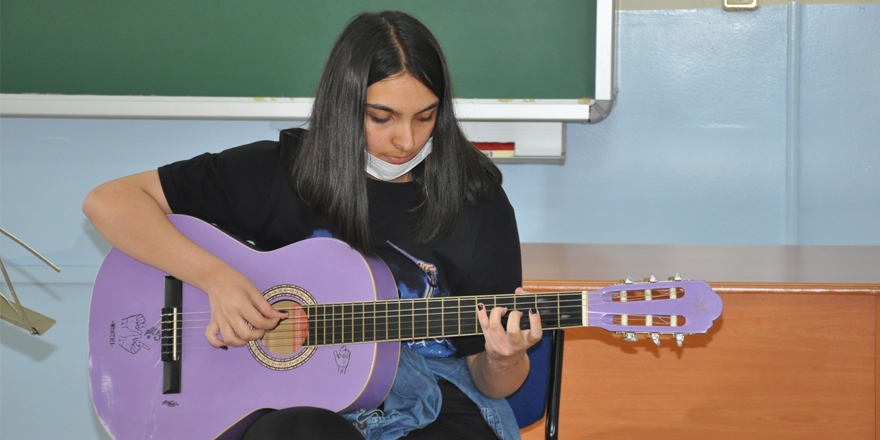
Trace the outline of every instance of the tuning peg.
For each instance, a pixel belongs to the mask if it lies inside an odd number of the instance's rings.
[[[633,284],[633,281],[631,277],[627,277],[623,282],[625,284]]]
[[[677,333],[672,335],[672,336],[675,340],[678,346],[678,347],[682,347],[685,336],[685,334],[681,333]]]
[[[649,278],[645,278],[645,282],[655,283],[657,282],[657,278],[653,275],[652,274]]]
[[[671,281],[682,281],[682,279],[679,273],[677,273],[673,276],[675,277],[669,277],[668,280]]]
[[[660,334],[658,333],[650,333],[650,337],[655,344],[655,345],[660,346]]]
[[[617,332],[622,336],[622,340],[629,342],[636,342],[638,339],[634,332]]]

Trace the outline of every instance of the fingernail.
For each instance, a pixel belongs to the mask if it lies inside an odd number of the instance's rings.
[[[218,347],[224,350],[228,350],[228,346],[224,345],[220,347]]]
[[[478,303],[478,308],[480,311],[484,310],[484,306],[481,302],[479,305]]]
[[[534,315],[536,312],[534,308],[530,308],[529,311],[530,315]]]

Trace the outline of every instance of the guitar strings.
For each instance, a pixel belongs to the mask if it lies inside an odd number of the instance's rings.
[[[314,327],[315,332],[327,334],[346,334],[350,332],[363,332],[371,329],[374,333],[383,326],[375,323],[365,323],[357,317],[353,325],[351,320],[341,321],[323,320],[318,322],[333,323],[328,326]],[[398,334],[401,330],[408,331],[412,328],[414,332],[420,333],[425,332],[425,338],[431,338],[430,330],[440,327],[442,332],[443,324],[439,322],[429,323],[414,323],[410,326],[401,326],[399,322],[395,323],[386,321],[384,326],[386,330],[397,326]],[[658,327],[671,326],[671,321],[667,315],[626,315],[632,320],[645,319],[649,316],[653,318],[653,325]],[[296,329],[277,328],[266,330],[266,334],[270,333],[275,336],[298,333],[309,333],[309,327],[300,330]],[[465,327],[478,327],[479,322],[471,319],[464,325],[455,325],[456,330]],[[177,331],[190,330],[206,330],[208,326],[200,326],[196,327],[178,327]],[[526,330],[532,327],[530,321],[520,320],[520,330]],[[278,326],[290,327],[285,320]],[[460,336],[455,332],[449,334],[440,336]],[[162,336],[162,339],[171,339],[175,336]],[[571,318],[572,321],[582,322],[582,320]],[[631,326],[644,326],[635,324]],[[423,337],[415,337],[416,340]]]
[[[281,325],[311,327],[315,324],[326,323],[331,327],[342,327],[350,328],[352,322],[361,323],[365,321],[375,322],[380,319],[388,321],[401,321],[406,320],[417,321],[423,318],[435,319],[428,323],[431,327],[439,326],[446,322],[466,320],[479,322],[475,311],[473,315],[453,311],[428,313],[411,313],[407,311],[401,314],[396,311],[390,312],[363,313],[328,313],[283,319],[278,323]],[[550,324],[554,321],[560,322],[564,320],[581,322],[582,309],[572,310],[577,316],[556,316],[555,311],[538,315],[547,320],[546,324]],[[588,311],[587,315],[597,316],[608,315],[625,315],[632,318],[650,316],[657,318],[670,315],[646,314],[630,314],[612,313],[601,311]],[[176,322],[181,325],[203,322],[208,322],[212,320],[207,319],[184,319]],[[521,324],[530,322],[525,312],[521,318]],[[502,320],[509,319],[508,315],[503,315]],[[211,312],[193,312],[192,313],[208,314]],[[412,322],[411,325],[418,325],[422,322]],[[178,330],[185,328],[199,328],[197,327],[179,327]],[[164,321],[163,323],[171,324],[175,321]],[[462,316],[456,320],[455,316]],[[334,326],[334,322],[340,324]]]
[[[302,344],[297,344],[292,341],[290,343],[273,340],[270,349],[283,350],[297,349],[309,346],[315,347],[326,346],[334,346],[364,343],[391,342],[433,339],[429,336],[413,336],[420,330],[428,331],[428,327],[415,326],[411,334],[393,338],[375,338],[369,341],[365,337],[358,341],[353,335],[334,335],[329,344],[326,340],[319,343],[308,343],[308,338],[304,336]],[[183,345],[190,346],[194,341],[197,347],[208,343],[203,337],[203,333],[193,334],[179,334],[181,348],[178,352],[185,353],[190,353],[194,351],[209,351],[217,349],[209,344],[209,348],[191,348],[183,349]],[[661,316],[654,316],[656,330],[664,330],[664,326],[660,322],[665,321],[668,329],[674,329],[674,326],[669,326],[669,321]],[[272,331],[272,337],[279,337],[283,340],[287,335],[292,335],[294,331]],[[163,340],[161,346],[164,354],[169,354],[174,344]],[[482,329],[478,328],[476,333],[458,333],[448,336],[465,336],[482,334]],[[207,327],[186,327],[178,330],[202,330]],[[335,342],[335,336],[341,336],[342,341]],[[352,340],[344,340],[344,336],[352,336]],[[629,315],[633,318],[646,315]],[[669,331],[657,331],[668,335]],[[168,339],[172,337],[161,338]]]
[[[464,325],[459,321],[456,330],[447,335],[443,330],[443,324],[438,322],[430,323],[413,322],[411,326],[401,326],[401,322],[391,323],[386,320],[383,332],[382,324],[369,323],[369,318],[357,318],[353,320],[347,319],[343,321],[329,319],[320,321],[331,325],[314,328],[315,340],[320,339],[334,341],[338,338],[344,341],[337,344],[316,344],[320,345],[337,345],[345,343],[380,342],[384,339],[375,337],[377,333],[386,335],[395,334],[400,337],[388,338],[383,340],[414,340],[456,336],[471,334],[482,334],[482,329],[474,318],[470,318]],[[281,329],[277,328],[265,331],[267,336],[284,339],[298,333],[303,335],[303,340],[308,340],[309,329]],[[650,315],[653,319],[652,326],[660,330],[664,328],[675,328],[669,316],[663,315]],[[200,334],[207,326],[181,327],[177,331],[192,330],[199,330]],[[644,319],[649,315],[629,314],[629,319],[636,321]],[[520,330],[526,330],[530,328],[530,322],[523,320],[520,324]],[[647,327],[645,324],[634,322],[628,326],[637,327]],[[443,334],[435,335],[430,334],[432,329],[437,330],[438,326]],[[468,333],[461,330],[472,326],[477,332]],[[365,333],[372,329],[373,338],[367,338]],[[162,336],[163,343],[175,336]],[[573,318],[572,321],[582,322],[581,318]],[[564,328],[561,322],[557,321],[559,328]],[[180,334],[179,338],[192,335]],[[605,312],[588,312],[598,314],[605,314]],[[282,325],[288,322],[282,320]],[[284,327],[291,327],[290,323]],[[549,328],[558,328],[551,325]],[[203,322],[208,320],[196,320]]]
[[[401,312],[399,308],[400,304],[412,304],[412,309],[419,310],[428,310],[430,313],[429,303],[424,299],[420,299],[408,300],[405,299],[401,300],[390,300],[370,302],[329,303],[300,305],[300,307],[282,308],[275,309],[288,311],[300,308],[315,309],[318,307],[324,307],[324,309],[335,307],[347,307],[352,308],[357,305],[363,307],[373,304],[382,304],[386,305],[397,304],[399,309],[395,310],[376,311],[375,309],[371,312],[364,311],[358,314],[370,319],[368,313],[372,313],[376,316],[382,314]],[[573,307],[580,307],[583,305],[581,298],[561,299],[548,305],[550,306],[542,309],[552,312],[554,308]],[[466,299],[482,298],[484,297],[447,297],[445,301],[459,301],[459,306],[445,307],[450,311],[443,313],[463,313],[463,310],[475,307],[475,305],[469,305],[461,306],[460,301]],[[669,292],[652,295],[653,300],[671,299]],[[588,311],[591,306],[599,304],[608,304],[609,302],[605,300],[593,301],[587,300]],[[521,303],[524,305],[529,304],[536,305],[542,302],[536,298],[547,294],[531,294],[536,296],[534,301]],[[180,315],[210,314],[210,311],[197,311],[195,312],[181,312]],[[483,301],[488,310],[495,307],[508,307],[505,305],[487,304],[489,301]],[[628,298],[629,302],[639,303],[647,300],[637,298]],[[608,295],[604,293],[596,294],[592,292],[588,292],[588,296],[594,296]],[[573,295],[579,295],[579,292],[564,292],[556,295],[568,294]],[[157,325],[171,321],[159,321]],[[520,294],[517,298],[529,295],[527,294]],[[172,316],[169,314],[162,314],[163,317]],[[486,296],[485,298],[493,298],[493,296]],[[417,304],[424,307],[416,307]],[[538,306],[539,312],[542,307]],[[439,301],[434,299],[435,303]],[[441,300],[441,307],[443,303]]]
[[[477,301],[486,304],[487,312],[496,307],[507,307],[512,310],[514,300],[517,306],[526,305],[535,305],[542,318],[555,318],[557,324],[562,328],[562,311],[571,311],[581,315],[583,303],[582,296],[564,300],[563,295],[580,296],[581,292],[552,293],[524,294],[505,297],[504,304],[498,304],[496,296],[472,297],[446,297],[439,301],[442,309],[433,313],[425,299],[401,300],[388,300],[376,302],[361,302],[310,304],[279,308],[286,311],[303,310],[306,315],[282,320],[278,325],[283,327],[267,331],[265,336],[284,340],[298,333],[303,335],[304,345],[321,346],[428,339],[447,335],[434,336],[429,334],[431,329],[440,326],[451,316],[465,315],[466,327],[474,326],[476,332],[470,334],[482,334],[474,308]],[[203,332],[208,326],[180,327],[179,344],[185,339],[191,344],[193,338],[206,345]],[[619,295],[612,293],[587,292],[587,306],[619,302]],[[652,315],[652,324],[660,329],[675,328],[668,316]],[[425,317],[440,317],[438,322],[411,322],[411,326],[401,328],[400,318],[416,320]],[[647,301],[644,290],[627,291],[628,301],[637,302]],[[671,299],[670,289],[656,289],[652,294],[652,300]],[[385,319],[384,335],[395,334],[400,337],[384,339],[376,338],[376,326],[381,331],[381,323],[375,323],[380,319]],[[288,345],[275,340],[271,348],[282,350],[293,348],[297,345],[291,341]],[[308,344],[309,328],[314,328],[315,340],[323,339],[322,343]],[[172,347],[175,342],[167,342],[175,336],[162,336],[162,349]],[[397,310],[375,310],[375,304],[397,305]],[[179,315],[210,315],[210,311],[180,312]],[[530,321],[524,316],[520,323],[520,330],[530,329]],[[185,319],[177,323],[210,322],[210,318],[202,319]],[[461,331],[462,325],[460,317],[456,322],[458,331],[448,336],[464,335]],[[208,351],[216,349],[208,344],[210,348],[181,350],[181,352]],[[557,295],[557,300],[549,303],[538,298]],[[367,340],[365,333],[372,326],[374,340]],[[633,320],[645,319],[647,315],[627,314]],[[588,310],[588,315],[609,314],[605,312]],[[398,318],[397,329],[387,321]],[[448,301],[457,301],[458,305],[446,306]],[[353,313],[355,305],[362,309],[358,314]],[[684,296],[684,289],[679,289],[677,296]],[[403,310],[399,309],[402,303],[410,306]],[[475,301],[461,306],[462,300]],[[334,310],[343,309],[338,318]],[[295,326],[309,326],[304,329],[290,328]],[[568,318],[580,322],[582,317]],[[193,330],[198,330],[199,334],[188,334]],[[539,304],[545,305],[543,314]],[[363,310],[372,305],[374,310]],[[505,314],[502,320],[506,321],[509,315]],[[320,306],[324,313],[317,313]],[[343,340],[335,343],[337,337]],[[607,300],[608,296],[612,296],[612,301]],[[473,310],[474,315],[470,315],[469,310]],[[171,314],[162,314],[165,318]],[[545,326],[551,322],[542,322]],[[317,312],[311,315],[308,311]],[[328,335],[331,343],[327,343]]]
[[[314,319],[290,321],[282,321],[279,327],[265,331],[275,337],[281,337],[298,333],[306,335],[313,334],[317,337],[333,340],[355,334],[362,335],[368,332],[384,334],[415,335],[412,339],[420,339],[437,337],[458,336],[462,329],[473,327],[481,329],[478,320],[473,317],[451,323],[438,320],[431,322],[404,322],[384,317],[372,318],[335,319],[331,316],[326,319]],[[657,315],[627,314],[629,321],[627,325],[633,327],[653,326],[658,327],[681,327],[683,323],[680,316],[674,323],[669,315]],[[554,328],[577,327],[581,326],[582,318],[577,316],[571,318],[556,320],[555,326],[553,320],[542,322],[542,329]],[[208,325],[179,327],[177,331],[190,330],[204,331]],[[520,320],[520,330],[527,330],[532,327],[529,320]],[[167,335],[167,329],[161,339],[171,339],[175,336]],[[565,321],[576,322],[575,326],[565,325]],[[590,312],[587,314],[607,315],[603,312]],[[646,323],[648,315],[652,318],[651,326]],[[507,318],[502,318],[502,325],[507,326]],[[445,331],[446,324],[449,324],[450,332]],[[197,320],[203,323],[207,320]],[[424,315],[416,315],[417,318]],[[384,319],[384,322],[376,319]],[[308,322],[307,326],[302,324]]]
[[[342,303],[311,305],[303,307],[275,308],[284,311],[302,310],[305,316],[297,316],[284,319],[280,323],[298,325],[309,325],[321,322],[387,319],[418,319],[435,317],[444,321],[459,315],[467,319],[470,315],[471,305],[447,307],[443,310],[432,310],[428,306],[400,309],[398,301],[390,301],[386,303],[396,303],[399,308],[391,310],[364,310],[355,312],[353,305],[368,304],[371,303]],[[565,319],[562,315],[564,311],[579,315],[582,314],[582,302],[578,300],[563,300],[545,307],[537,307],[539,315],[551,321]],[[178,314],[191,316],[177,321],[181,324],[197,322],[210,322],[210,318],[198,319],[193,319],[194,315],[210,315],[210,311],[181,312]],[[609,312],[590,310],[588,305],[588,315],[609,314]],[[174,323],[173,319],[165,321],[156,321],[157,325]],[[487,312],[491,312],[492,306],[487,304]],[[626,314],[630,316],[641,316],[638,314]],[[172,315],[163,313],[164,318]],[[524,316],[523,321],[529,320]],[[473,310],[474,316],[478,312]]]

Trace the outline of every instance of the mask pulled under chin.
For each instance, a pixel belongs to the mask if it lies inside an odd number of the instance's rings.
[[[388,182],[397,179],[406,174],[423,161],[432,150],[432,140],[430,137],[418,154],[408,161],[402,164],[392,164],[384,161],[368,153],[366,156],[366,165],[365,169],[368,174],[377,179]]]

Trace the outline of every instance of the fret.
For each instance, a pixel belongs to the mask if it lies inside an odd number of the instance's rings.
[[[363,335],[362,342],[376,341],[375,329],[376,321],[376,313],[375,309],[378,303],[373,302],[364,303],[363,312]]]
[[[541,317],[542,327],[546,329],[559,328],[561,327],[559,322],[560,314],[560,301],[558,293],[546,293],[536,295],[536,307]]]
[[[440,302],[440,334],[441,336],[445,336],[445,298],[441,297]]]
[[[342,325],[340,332],[341,338],[340,343],[345,344],[353,342],[353,322],[352,303],[342,303],[341,307],[342,309],[340,322],[341,321]]]
[[[304,346],[312,346],[316,345],[317,334],[313,320],[314,319],[313,306],[303,305],[302,307],[303,311],[306,316],[307,320],[307,337]]]
[[[439,297],[426,300],[427,322],[425,338],[438,338],[444,336],[444,328],[445,324],[443,320],[445,314],[443,297]]]
[[[555,294],[556,299],[557,311],[556,315],[557,321],[557,328],[563,328],[561,319],[562,315],[561,310],[561,296],[560,292]]]
[[[501,323],[506,330],[509,316],[511,311],[515,310],[515,295],[497,295],[493,297],[494,299],[494,307],[502,307],[507,308],[508,312],[501,318]],[[520,320],[520,328],[522,328],[522,320]]]
[[[388,339],[388,335],[387,302],[384,301],[375,303],[375,334],[374,341],[383,341]]]
[[[326,345],[332,341],[332,310],[332,306],[328,309],[327,305],[322,305],[322,317],[323,339],[323,344]],[[331,334],[331,339],[328,341],[328,334]]]
[[[554,293],[544,293],[540,294],[534,294],[534,304],[533,306],[540,316],[542,324],[542,327],[546,329],[557,328],[558,308],[558,296]]]
[[[461,316],[462,312],[460,307],[461,299],[457,297],[451,297],[449,298],[445,298],[445,302],[443,303],[442,326],[442,332],[444,336],[451,335],[459,335],[461,332]]]
[[[400,310],[399,311],[399,336],[401,340],[405,340],[414,339],[414,335],[415,333],[413,317],[414,311],[412,300],[401,300],[399,303]]]
[[[530,321],[530,310],[534,310],[540,314],[537,294],[523,294],[519,296],[523,309],[524,319]],[[543,316],[541,316],[542,322],[542,328],[543,326]],[[531,324],[529,322],[529,328],[531,328]]]
[[[560,328],[573,327],[577,327],[582,326],[582,319],[583,315],[582,310],[582,296],[581,292],[558,293],[560,306],[559,307],[559,316],[558,320]]]
[[[544,294],[536,295],[536,307],[541,317],[542,327],[549,329],[552,328],[559,328],[559,298],[557,293],[548,293]]]
[[[315,305],[315,317],[314,322],[317,329],[316,340],[316,345],[325,345],[326,343],[327,332],[326,325],[327,316],[326,312],[326,308],[325,304]]]
[[[365,342],[364,336],[365,320],[364,311],[366,304],[362,302],[358,303],[353,303],[352,308],[352,343]]]
[[[311,345],[315,336],[315,332],[312,328],[312,323],[310,322],[312,314],[307,305],[302,306],[303,313],[306,317],[306,325],[308,326],[306,332],[306,339],[303,343],[303,347]],[[287,311],[288,315],[286,316],[293,316],[293,313]],[[279,321],[278,325],[284,324],[284,321]]]
[[[460,317],[460,321],[459,325],[461,330],[459,334],[469,335],[481,333],[479,326],[479,321],[477,315],[477,304],[478,302],[476,297],[466,297],[460,298],[458,310]]]
[[[343,308],[342,304],[334,304],[330,305],[331,319],[331,334],[330,343],[335,345],[343,343],[343,333],[344,321],[342,316],[343,314]]]
[[[458,315],[458,334],[463,334],[462,330],[461,321],[461,316],[464,315],[464,310],[461,306],[461,298],[458,298],[458,313],[455,314]]]
[[[424,339],[428,337],[428,317],[427,300],[421,299],[417,299],[412,302],[413,306],[412,310],[413,310],[412,316],[413,320],[413,330],[412,335],[414,339]]]
[[[321,345],[326,345],[326,337],[327,333],[326,328],[326,319],[327,321],[326,312],[326,307],[323,303],[318,307],[320,307],[320,313],[317,312],[317,305],[316,308],[316,327],[320,326],[320,334],[321,338],[317,340],[319,340]]]
[[[389,301],[387,304],[388,308],[386,316],[387,326],[387,340],[401,340],[400,308],[401,300],[397,300],[395,301]]]

